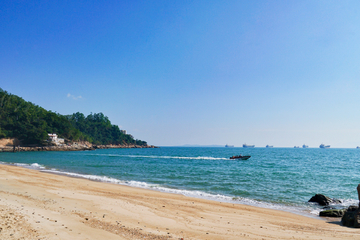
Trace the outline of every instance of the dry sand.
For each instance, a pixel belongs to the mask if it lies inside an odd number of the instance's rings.
[[[243,205],[236,205],[147,190],[51,174],[12,166],[0,165],[0,239],[171,239],[340,239],[360,239],[360,230],[341,226],[339,218],[328,221],[310,218],[286,212]]]

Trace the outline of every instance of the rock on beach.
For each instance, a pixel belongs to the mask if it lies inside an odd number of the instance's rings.
[[[332,203],[333,204],[338,204],[342,202],[340,200],[331,198],[326,196],[322,194],[317,194],[313,196],[308,202],[315,202],[319,204],[321,206],[327,206]]]

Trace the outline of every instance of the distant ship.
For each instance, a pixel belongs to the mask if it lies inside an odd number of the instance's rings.
[[[330,148],[330,145],[326,145],[322,144],[318,147],[323,148]]]
[[[234,147],[234,145],[230,145],[226,144],[225,147]]]
[[[273,146],[271,145],[266,145],[266,148],[273,148]]]
[[[255,146],[256,145],[251,145],[243,144],[243,147],[246,148],[254,148]]]
[[[294,146],[294,148],[299,148],[299,146]]]
[[[304,144],[302,147],[303,148],[308,148],[309,146]]]
[[[359,149],[360,147],[358,146],[355,148]]]

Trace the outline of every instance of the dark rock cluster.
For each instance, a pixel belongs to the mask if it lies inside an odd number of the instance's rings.
[[[319,216],[324,217],[341,217],[346,213],[346,209],[328,209],[330,210],[325,210],[320,212],[319,215]]]
[[[320,212],[319,215],[323,217],[342,217],[341,222],[343,226],[358,228],[360,228],[360,211],[359,207],[355,206],[351,206],[346,209],[328,209]],[[341,203],[341,201],[336,199],[333,199],[321,194],[316,194],[316,195],[312,197],[309,201],[310,202],[315,202],[322,206],[327,206],[332,203],[332,204],[336,204]]]
[[[322,194],[317,194],[311,198],[308,202],[315,202],[319,204],[321,206],[328,206],[330,204],[337,204],[341,203],[341,201],[337,199],[333,199],[326,196]]]
[[[347,209],[333,209],[328,205],[333,204],[338,204],[342,202],[340,200],[331,198],[326,196],[322,194],[317,194],[311,198],[308,202],[313,202],[317,203],[321,206],[325,206],[324,207],[325,210],[320,212],[319,215],[319,216],[324,217],[341,217],[345,214],[346,210]]]
[[[359,208],[356,206],[350,206],[346,211],[344,215],[341,220],[342,225],[345,226],[349,227],[360,228],[360,215]]]

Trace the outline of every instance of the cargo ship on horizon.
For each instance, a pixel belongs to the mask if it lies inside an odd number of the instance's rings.
[[[255,146],[256,145],[251,145],[243,144],[243,148],[254,148]]]

